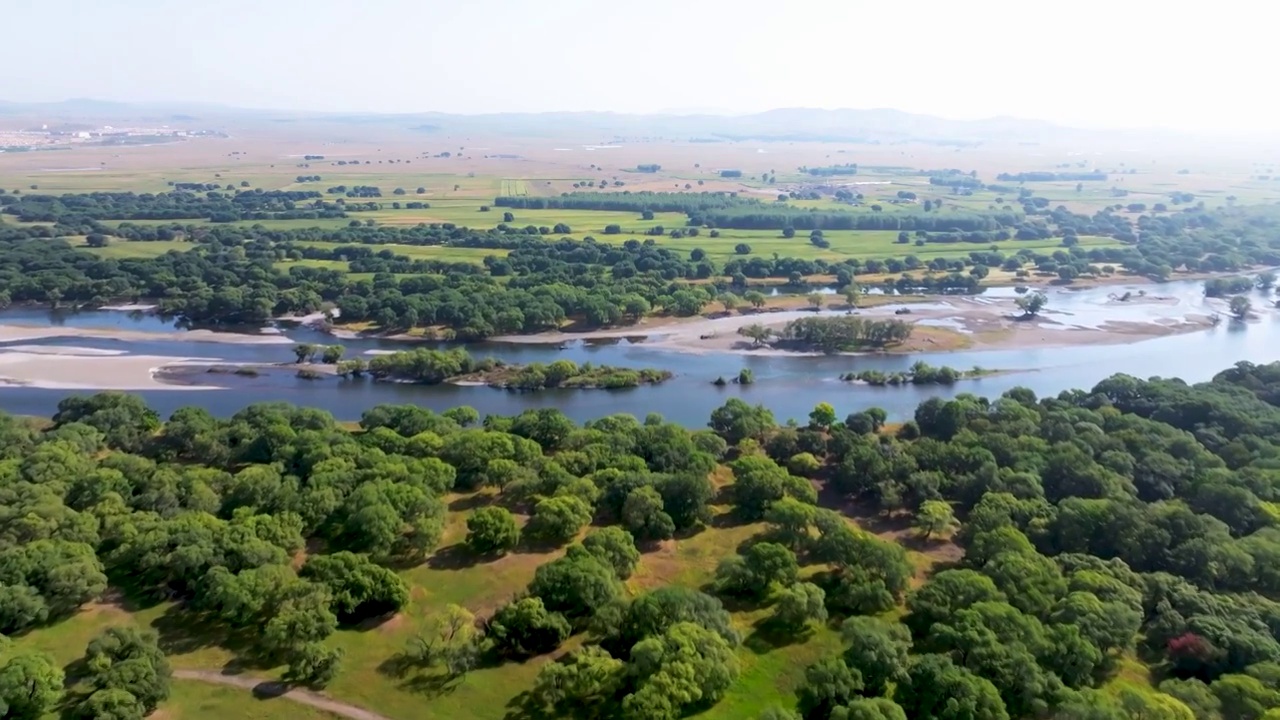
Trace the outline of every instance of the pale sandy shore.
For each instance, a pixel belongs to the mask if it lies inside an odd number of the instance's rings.
[[[1040,317],[1028,320],[1017,319],[1018,311],[1012,299],[996,301],[949,297],[946,301],[899,306],[889,305],[857,311],[857,316],[871,318],[895,318],[922,325],[949,329],[964,336],[957,349],[974,350],[1063,347],[1081,345],[1119,344],[1199,330],[1211,326],[1213,319],[1206,315],[1160,318],[1147,321],[1109,321],[1090,327],[1074,326],[1072,316],[1048,310]],[[799,355],[804,353],[754,346],[750,340],[738,334],[739,328],[758,323],[776,331],[792,320],[804,317],[845,315],[845,311],[822,311],[795,310],[791,311],[671,320],[619,329],[574,333],[559,332],[492,338],[498,342],[558,344],[580,340],[643,339],[646,346],[684,352],[732,352],[762,355]],[[900,307],[910,307],[911,314],[898,316],[894,311]],[[911,347],[910,352],[928,352],[929,347]],[[1153,299],[1150,304],[1160,304],[1162,299]]]
[[[203,365],[214,361],[208,358],[138,355],[90,348],[27,346],[9,346],[0,351],[0,387],[11,386],[48,389],[121,390],[151,390],[180,389],[187,390],[220,389],[210,385],[174,385],[161,382],[154,377],[162,368],[186,365]]]
[[[291,340],[279,334],[260,334],[217,332],[202,329],[171,333],[113,329],[52,326],[0,325],[0,342],[19,342],[58,337],[103,338],[131,341],[171,340],[176,341],[245,344],[294,344]]]

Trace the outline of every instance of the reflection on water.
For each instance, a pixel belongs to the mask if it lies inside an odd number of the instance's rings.
[[[546,362],[565,357],[576,362],[670,369],[677,376],[663,385],[618,391],[551,390],[535,393],[512,393],[485,387],[413,386],[356,381],[305,381],[280,372],[251,377],[218,375],[215,382],[234,389],[221,392],[167,390],[138,393],[164,415],[186,404],[198,404],[226,416],[255,401],[280,400],[324,408],[342,419],[356,419],[366,409],[379,403],[412,403],[440,410],[465,403],[484,413],[514,414],[529,408],[557,407],[579,421],[613,413],[644,415],[653,411],[690,426],[704,426],[712,410],[732,396],[770,407],[779,419],[802,418],[820,401],[831,402],[841,414],[879,405],[896,419],[907,418],[924,398],[968,392],[991,397],[1015,386],[1027,386],[1043,397],[1071,388],[1088,388],[1118,371],[1139,376],[1179,376],[1191,382],[1202,381],[1238,361],[1267,362],[1280,359],[1280,315],[1271,309],[1271,299],[1260,293],[1253,298],[1260,317],[1249,324],[1229,320],[1207,330],[1126,344],[846,357],[802,357],[677,352],[648,345],[640,337],[550,345],[479,343],[466,346],[471,353],[515,363]],[[1200,282],[1186,281],[1156,285],[1051,291],[1046,318],[1074,327],[1097,327],[1105,322],[1168,322],[1220,312],[1226,304],[1204,299]],[[90,347],[143,354],[217,356],[226,362],[285,362],[294,358],[289,345],[194,344],[182,339],[182,331],[156,318],[118,311],[65,315],[61,322],[74,327],[108,327],[170,332],[170,338],[140,342],[83,338],[57,338],[23,344]],[[873,387],[843,383],[835,378],[842,373],[865,370],[902,371],[918,360],[965,369],[975,366],[1019,371],[958,383],[951,387]],[[14,388],[0,389],[0,407],[10,412],[49,416],[67,391]],[[372,339],[341,340],[349,356],[404,349],[406,344]],[[26,309],[0,312],[0,323],[50,324],[49,312]],[[309,328],[285,328],[284,334],[293,341],[332,344],[335,339]],[[745,366],[757,377],[755,385],[712,386],[715,377],[736,375]],[[982,298],[1009,297],[1012,288],[985,293]],[[1126,303],[1114,299],[1128,290],[1136,296]],[[932,324],[955,325],[945,318]],[[944,300],[938,307],[955,307]]]

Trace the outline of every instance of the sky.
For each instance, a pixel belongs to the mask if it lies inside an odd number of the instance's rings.
[[[1277,103],[1270,78],[1275,59],[1270,32],[1280,15],[1271,3],[1239,0],[1018,2],[1003,0],[643,0],[267,0],[221,3],[180,0],[5,0],[0,48],[0,100],[25,102],[88,98],[132,102],[202,102],[253,108],[355,112],[706,111],[744,113],[783,107],[888,108],[958,119],[1012,116],[1094,128],[1155,127],[1243,135],[1274,129]]]

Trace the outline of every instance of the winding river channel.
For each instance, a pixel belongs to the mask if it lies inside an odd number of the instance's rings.
[[[224,374],[198,380],[222,389],[166,388],[135,391],[163,416],[184,405],[198,405],[225,417],[254,402],[277,400],[323,408],[343,420],[356,420],[367,408],[383,403],[411,403],[439,410],[468,404],[482,413],[514,414],[529,408],[556,407],[578,421],[624,412],[641,417],[653,411],[688,426],[704,426],[712,410],[732,396],[770,407],[778,418],[804,418],[817,402],[830,401],[841,415],[871,406],[883,407],[893,419],[906,419],[926,397],[971,393],[993,397],[1015,386],[1026,386],[1042,397],[1073,388],[1089,388],[1112,373],[1129,373],[1140,377],[1177,376],[1190,382],[1203,381],[1238,361],[1265,362],[1280,360],[1280,312],[1271,308],[1271,296],[1260,291],[1252,297],[1258,316],[1248,322],[1225,319],[1215,326],[1186,333],[1124,343],[947,352],[824,357],[681,351],[643,340],[572,341],[565,344],[481,343],[466,346],[470,353],[520,363],[568,358],[577,362],[668,369],[676,376],[664,384],[625,390],[552,390],[522,394],[478,386],[419,386],[356,380],[302,380],[285,371],[248,377]],[[0,324],[126,330],[164,333],[144,340],[67,336],[0,343],[0,353],[8,347],[85,348],[115,354],[210,358],[229,363],[278,363],[292,360],[291,345],[197,342],[165,319],[135,312],[95,311],[63,315],[25,307],[0,312]],[[1111,286],[1080,290],[1053,290],[1047,316],[1064,335],[1074,328],[1099,328],[1105,323],[1174,323],[1223,311],[1224,302],[1204,299],[1202,281],[1179,281],[1156,285]],[[839,374],[861,370],[902,371],[918,360],[965,370],[975,366],[1007,372],[945,386],[872,387],[839,381]],[[0,409],[13,413],[48,416],[64,396],[93,391],[9,386],[0,387]],[[286,326],[279,331],[290,341],[346,345],[348,357],[408,348],[404,342],[370,339],[339,340],[307,327]],[[743,367],[753,370],[756,384],[713,386],[716,376],[732,377]],[[982,302],[1007,301],[1012,289],[996,289],[978,298]],[[1113,298],[1127,291],[1145,291],[1149,297],[1122,303]]]

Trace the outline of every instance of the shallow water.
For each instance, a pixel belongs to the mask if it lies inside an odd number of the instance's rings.
[[[1203,381],[1242,359],[1258,363],[1280,360],[1280,313],[1269,308],[1271,296],[1258,292],[1253,299],[1260,317],[1248,323],[1227,320],[1207,330],[1125,344],[849,357],[752,356],[733,353],[685,353],[625,339],[556,345],[477,343],[466,346],[474,356],[491,356],[513,363],[546,362],[565,357],[576,362],[670,369],[677,376],[664,384],[619,391],[567,390],[515,393],[485,387],[419,386],[348,380],[304,381],[280,372],[253,378],[219,374],[212,379],[229,390],[207,391],[173,389],[138,392],[164,416],[183,405],[200,405],[219,415],[230,415],[253,401],[281,400],[323,408],[341,419],[357,419],[365,409],[380,403],[412,403],[440,410],[465,404],[485,413],[513,414],[529,408],[556,407],[579,421],[614,413],[646,414],[653,411],[689,426],[704,426],[712,410],[732,396],[770,407],[779,419],[804,418],[817,402],[830,401],[841,415],[872,406],[883,407],[893,419],[905,419],[927,397],[971,393],[993,397],[1015,386],[1025,386],[1043,396],[1074,388],[1089,388],[1115,372],[1144,376],[1178,376],[1190,382]],[[1051,291],[1045,317],[1071,327],[1096,328],[1107,322],[1169,322],[1223,310],[1225,302],[1203,298],[1201,282],[1184,281],[1155,285]],[[92,338],[56,338],[11,344],[87,347],[154,355],[218,357],[225,362],[282,362],[294,359],[289,345],[197,344],[183,338],[183,330],[152,316],[104,311],[49,317],[49,312],[25,309],[0,312],[0,323],[63,324],[75,327],[120,328],[169,333],[165,338],[140,342]],[[918,360],[965,369],[977,366],[1014,372],[943,386],[872,387],[838,381],[841,373],[866,370],[902,371]],[[0,387],[0,408],[15,413],[49,415],[69,391]],[[411,347],[404,343],[368,339],[338,340],[308,328],[285,327],[282,332],[292,341],[345,345],[348,357]],[[733,377],[744,367],[754,371],[755,385],[712,386],[716,376]],[[978,300],[1006,298],[1015,294],[1008,288],[985,292]],[[1128,304],[1110,300],[1128,290],[1136,296]],[[929,304],[939,308],[957,307],[958,300]],[[929,324],[956,325],[946,317]]]

